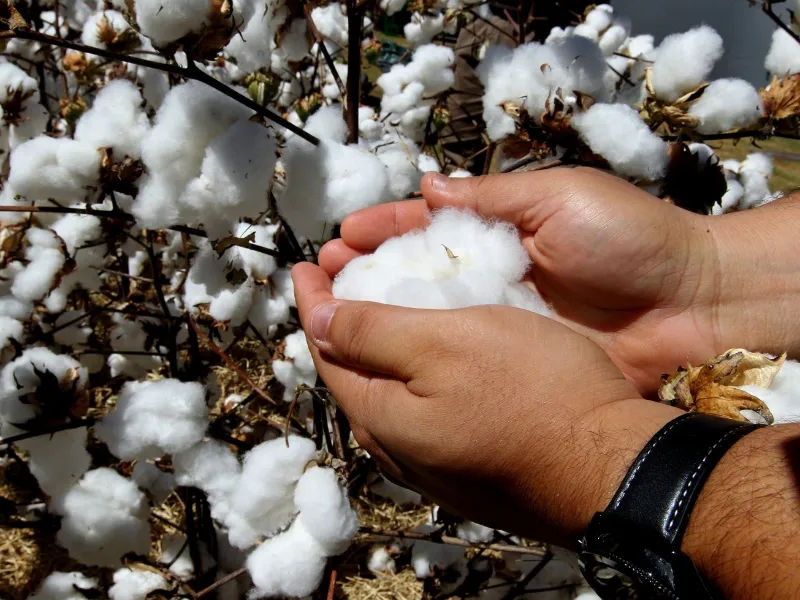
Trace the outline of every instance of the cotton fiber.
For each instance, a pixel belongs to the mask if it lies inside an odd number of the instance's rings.
[[[337,555],[345,551],[356,534],[359,526],[358,518],[351,506],[345,490],[339,482],[337,475],[332,469],[319,467],[307,470],[298,482],[294,494],[294,502],[300,513],[299,517],[306,529],[324,549],[328,556]]]
[[[725,132],[738,128],[743,128],[758,122],[762,115],[764,108],[758,91],[746,81],[739,79],[721,79],[713,82],[707,87],[700,98],[691,107],[689,114],[699,120],[697,131],[703,134],[712,134]]]
[[[285,339],[284,355],[287,360],[273,360],[272,367],[276,378],[285,388],[283,400],[289,402],[294,400],[296,388],[300,385],[305,385],[313,388],[316,384],[317,374],[304,332],[301,330],[290,334]]]
[[[201,440],[208,425],[208,410],[206,406],[204,387],[198,382],[183,382],[173,379],[165,379],[157,381],[128,382],[123,386],[114,409],[95,428],[96,435],[109,446],[111,452],[122,460],[157,458],[166,453],[176,453],[187,449]]]
[[[62,572],[56,571],[47,576],[35,593],[29,596],[28,600],[85,600],[86,596],[80,590],[90,590],[96,588],[98,583],[96,578],[90,578],[79,572]]]
[[[742,386],[741,389],[762,400],[768,407],[774,418],[774,424],[780,424],[800,422],[800,363],[787,359],[768,389],[756,386]]]
[[[652,73],[652,83],[656,96],[660,99],[671,102],[696,88],[707,79],[714,65],[723,53],[723,40],[713,28],[704,25],[684,33],[667,36],[658,48],[657,56]]]
[[[109,590],[109,598],[112,600],[145,600],[149,593],[159,589],[168,589],[168,584],[165,578],[160,574],[152,571],[136,570],[125,567],[115,571],[113,578],[114,583]]]
[[[797,51],[798,43],[794,38],[781,28],[777,28],[773,34],[770,48],[765,61],[765,68],[769,71],[771,75],[781,78],[798,73],[800,73],[800,52]]]

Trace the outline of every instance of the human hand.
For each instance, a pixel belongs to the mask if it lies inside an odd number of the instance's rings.
[[[639,450],[662,425],[682,411],[643,399],[597,345],[556,321],[515,308],[490,306],[448,311],[419,310],[362,302],[336,301],[331,294],[331,280],[320,267],[300,263],[293,271],[298,308],[319,373],[348,417],[356,439],[388,473],[453,512],[495,528],[506,529],[570,547],[594,513],[605,507]]]
[[[376,206],[351,215],[341,225],[342,238],[325,245],[320,254],[320,264],[332,278],[353,257],[370,252],[388,238],[425,225],[428,208],[459,206],[472,208],[482,215],[511,222],[521,228],[523,243],[535,262],[529,276],[563,323],[598,343],[643,394],[655,391],[661,374],[688,363],[699,363],[734,346],[777,352],[800,352],[800,338],[794,328],[784,326],[800,318],[800,239],[791,222],[800,216],[800,205],[791,201],[777,202],[757,210],[719,217],[706,217],[687,212],[654,197],[620,179],[592,169],[561,169],[456,180],[429,174],[422,180],[423,201],[412,201]]]

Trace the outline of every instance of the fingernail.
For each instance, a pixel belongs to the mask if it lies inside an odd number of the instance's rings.
[[[450,178],[446,176],[439,173],[433,173],[430,179],[430,183],[433,190],[439,192],[445,192],[447,188],[450,183]]]
[[[337,307],[336,302],[327,302],[317,307],[312,314],[311,321],[311,330],[312,336],[316,342],[322,343],[327,342],[329,325]]]

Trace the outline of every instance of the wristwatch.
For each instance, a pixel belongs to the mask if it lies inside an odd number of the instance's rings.
[[[650,441],[638,456],[606,510],[595,514],[579,544],[579,564],[586,580],[603,600],[626,598],[680,600],[698,600],[716,598],[717,594],[698,572],[690,558],[680,551],[681,540],[694,504],[711,471],[729,448],[738,440],[760,426],[698,413],[687,413],[667,423]]]

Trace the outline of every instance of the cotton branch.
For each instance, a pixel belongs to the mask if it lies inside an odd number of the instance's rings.
[[[800,44],[800,36],[775,13],[772,7],[772,0],[763,0],[762,7],[763,12],[799,44]]]
[[[358,121],[358,113],[360,101],[361,55],[361,36],[363,17],[362,10],[356,6],[355,0],[347,0],[348,40],[348,57],[347,90],[346,98],[347,106],[346,114],[348,129],[347,143],[352,144],[357,143],[359,134]]]
[[[91,418],[81,420],[71,421],[38,429],[34,431],[27,432],[4,438],[0,438],[0,446],[2,446],[37,437],[56,433],[69,430],[92,426],[96,421]]]
[[[248,97],[238,93],[228,86],[190,63],[190,67],[184,68],[175,64],[153,61],[130,55],[126,55],[66,40],[38,32],[26,27],[12,29],[0,32],[0,40],[16,38],[29,40],[82,52],[113,60],[150,68],[177,75],[186,79],[194,79],[211,87],[237,102],[249,108],[261,116],[292,132],[314,145],[319,145],[319,139]]]
[[[303,6],[304,11],[309,30],[316,41],[319,48],[323,56],[337,86],[341,97],[345,99],[346,93],[345,87],[340,77],[333,60],[321,34],[318,30],[311,15],[311,11],[306,1]]]
[[[359,530],[361,534],[366,534],[371,538],[381,539],[387,537],[403,539],[420,540],[434,543],[457,546],[468,548],[477,549],[490,550],[502,552],[513,552],[521,554],[540,556],[545,556],[548,552],[545,548],[520,546],[509,544],[492,544],[472,543],[457,537],[452,536],[428,534],[419,532],[407,532],[396,530],[380,530],[367,527],[363,527]]]

